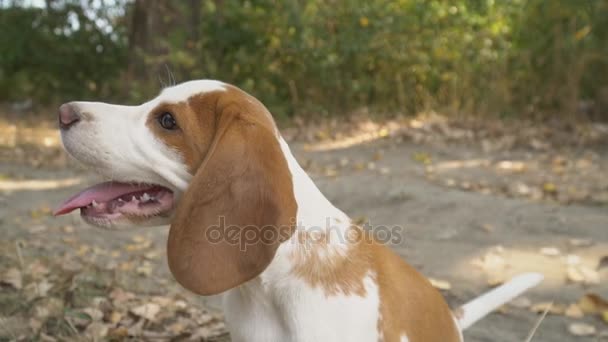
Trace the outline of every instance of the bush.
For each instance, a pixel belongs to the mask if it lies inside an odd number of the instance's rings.
[[[344,0],[276,1],[194,0],[179,2],[156,0],[138,0],[120,5],[125,10],[111,18],[112,32],[100,29],[73,1],[54,1],[66,4],[52,10],[11,7],[0,10],[1,36],[23,35],[2,56],[0,88],[6,100],[30,95],[38,99],[76,95],[141,100],[156,94],[167,67],[173,71],[178,81],[197,78],[217,78],[239,85],[265,102],[276,115],[340,115],[362,107],[370,107],[376,112],[414,113],[431,108],[449,113],[510,116],[531,115],[578,115],[580,103],[587,103],[597,112],[608,95],[608,36],[608,5],[607,1],[479,0],[442,1],[438,0]],[[55,29],[69,21],[74,12],[84,25],[70,34],[55,34]],[[27,22],[39,22],[43,30],[28,29]],[[104,53],[95,51],[101,45]]]

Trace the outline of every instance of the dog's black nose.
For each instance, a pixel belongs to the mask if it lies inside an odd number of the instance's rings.
[[[78,112],[74,107],[74,106],[69,103],[65,103],[59,107],[59,111],[58,115],[59,119],[59,125],[62,130],[66,130],[68,129],[79,121],[80,121],[80,116]]]

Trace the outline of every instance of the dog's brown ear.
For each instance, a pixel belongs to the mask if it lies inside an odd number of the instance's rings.
[[[261,104],[249,101],[244,107],[230,105],[217,115],[215,135],[200,166],[196,172],[188,188],[179,201],[169,234],[167,251],[170,270],[178,282],[186,288],[198,294],[209,295],[220,293],[237,286],[259,275],[271,262],[279,245],[291,236],[295,227],[296,204],[290,172],[269,114]]]

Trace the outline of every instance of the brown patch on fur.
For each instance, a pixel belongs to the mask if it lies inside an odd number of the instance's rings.
[[[298,232],[298,250],[293,253],[294,266],[290,272],[308,283],[312,288],[321,288],[327,297],[339,294],[365,296],[366,294],[364,279],[368,272],[371,256],[365,248],[359,248],[356,244],[349,246],[343,255],[328,249],[329,237],[325,233],[317,232],[313,235],[306,232]],[[359,241],[364,234],[359,227],[351,227],[346,234],[352,234],[349,241]],[[324,253],[329,253],[329,257],[325,257]]]
[[[378,327],[387,342],[400,341],[401,336],[406,335],[410,342],[447,341],[460,341],[460,336],[449,308],[443,297],[430,283],[427,279],[387,247],[379,244],[372,244],[375,269],[377,270],[377,280],[380,297],[380,319],[378,323]]]
[[[402,336],[407,336],[410,342],[447,341],[460,341],[459,331],[454,322],[449,308],[441,295],[430,283],[427,279],[406,263],[395,253],[387,247],[375,241],[370,233],[357,227],[353,227],[348,230],[348,240],[351,244],[343,255],[335,253],[328,258],[322,258],[328,247],[326,240],[311,238],[320,242],[300,248],[293,256],[295,265],[292,272],[313,287],[322,289],[327,296],[340,294],[366,296],[364,281],[366,276],[371,275],[378,285],[380,301],[378,330],[384,342],[400,341]],[[301,241],[305,241],[311,237],[303,237]]]
[[[213,92],[191,97],[186,103],[162,104],[151,112],[147,123],[157,137],[181,154],[194,176],[187,190],[181,197],[170,229],[167,248],[168,263],[171,271],[178,282],[187,289],[202,295],[216,294],[237,286],[259,275],[273,259],[279,244],[293,235],[297,208],[290,172],[280,146],[274,122],[265,107],[251,96],[235,87],[227,86],[226,92]],[[157,123],[157,116],[166,111],[172,112],[178,124],[180,130],[165,130]],[[217,241],[214,237],[214,231],[221,235]]]

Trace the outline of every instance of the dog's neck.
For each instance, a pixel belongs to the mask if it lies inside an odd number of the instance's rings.
[[[296,228],[293,236],[282,244],[278,251],[273,264],[282,264],[285,259],[291,259],[295,253],[306,256],[313,249],[324,249],[322,254],[330,258],[336,253],[342,254],[350,247],[346,235],[348,230],[352,225],[351,220],[346,214],[336,207],[326,198],[299,164],[295,158],[286,142],[280,137],[280,144],[292,176],[292,180],[297,207]]]
[[[291,173],[295,196],[297,204],[297,225],[296,232],[321,233],[334,234],[350,227],[350,218],[344,213],[333,205],[321,192],[317,187],[312,180],[299,164],[291,152],[290,148],[284,140],[280,138],[281,147],[288,164]]]
[[[282,283],[281,279],[289,278],[298,263],[310,261],[312,256],[316,257],[318,261],[329,264],[336,257],[344,256],[352,246],[347,237],[348,229],[352,227],[351,219],[344,213],[333,205],[321,192],[296,160],[287,144],[283,139],[279,137],[282,150],[292,176],[292,180],[297,207],[296,228],[291,238],[283,242],[279,247],[271,264],[256,278],[238,287],[240,296],[263,301],[267,301],[274,292],[273,288],[266,288],[271,284],[275,286]],[[324,260],[318,260],[319,256]]]

